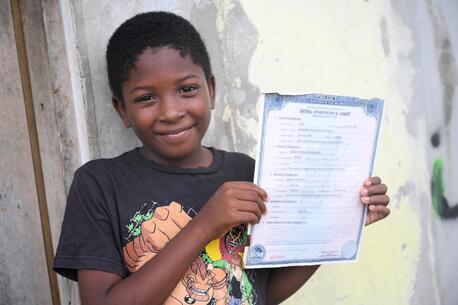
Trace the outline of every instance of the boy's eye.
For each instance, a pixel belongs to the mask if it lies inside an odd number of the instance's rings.
[[[198,88],[199,90],[199,86],[195,85],[187,85],[182,87],[181,87],[178,92],[180,95],[183,94],[187,94],[192,93],[192,92],[197,90]]]
[[[137,103],[142,103],[153,102],[157,99],[152,95],[144,95],[139,97],[134,100]]]

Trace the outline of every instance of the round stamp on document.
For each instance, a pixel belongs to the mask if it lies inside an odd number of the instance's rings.
[[[249,260],[254,263],[256,263],[261,262],[264,258],[266,254],[266,252],[265,247],[259,244],[251,247],[250,248],[248,255]]]
[[[357,243],[354,241],[348,241],[347,244],[346,242],[342,248],[342,256],[346,259],[350,259],[354,257],[356,253],[357,249]]]
[[[370,114],[375,112],[377,109],[377,104],[373,101],[369,101],[366,105],[366,112]]]

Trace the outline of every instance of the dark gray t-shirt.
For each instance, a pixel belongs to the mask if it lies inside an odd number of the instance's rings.
[[[190,169],[164,166],[142,157],[137,148],[115,158],[90,161],[76,171],[69,195],[53,270],[75,281],[78,269],[93,269],[114,273],[124,277],[137,270],[163,248],[192,218],[223,183],[227,181],[252,181],[254,170],[254,160],[243,154],[211,149],[214,157],[210,167]],[[269,271],[264,269],[244,270],[241,266],[243,251],[248,239],[245,226],[239,226],[232,229],[222,237],[209,243],[190,267],[173,292],[170,297],[183,304],[225,304],[230,303],[265,304],[265,289]]]

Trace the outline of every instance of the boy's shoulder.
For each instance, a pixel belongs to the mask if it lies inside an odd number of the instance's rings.
[[[232,161],[250,162],[254,162],[254,159],[248,155],[244,153],[236,152],[231,152],[219,149],[213,149],[221,152],[226,156],[224,157]]]
[[[226,165],[233,166],[231,165],[241,166],[254,167],[255,161],[253,158],[248,155],[244,153],[236,152],[231,152],[219,149],[212,148],[215,154],[215,152],[219,152],[224,155],[224,158]]]
[[[254,159],[246,154],[237,152],[229,152],[219,150],[224,156],[224,172],[231,176],[235,180],[241,180],[252,181],[253,179],[255,163]]]
[[[75,175],[81,174],[83,173],[91,175],[99,175],[103,173],[119,170],[122,170],[123,167],[127,166],[130,161],[131,157],[132,151],[128,151],[118,156],[109,158],[100,158],[91,160],[82,165],[76,170]]]

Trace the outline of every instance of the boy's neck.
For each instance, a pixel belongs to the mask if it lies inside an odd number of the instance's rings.
[[[205,147],[201,146],[199,150],[195,151],[192,155],[188,155],[182,158],[175,158],[177,159],[169,158],[164,158],[153,153],[144,146],[139,149],[140,154],[146,159],[151,160],[159,164],[166,166],[172,166],[182,168],[204,168],[208,167],[212,164],[214,156],[211,150]]]

